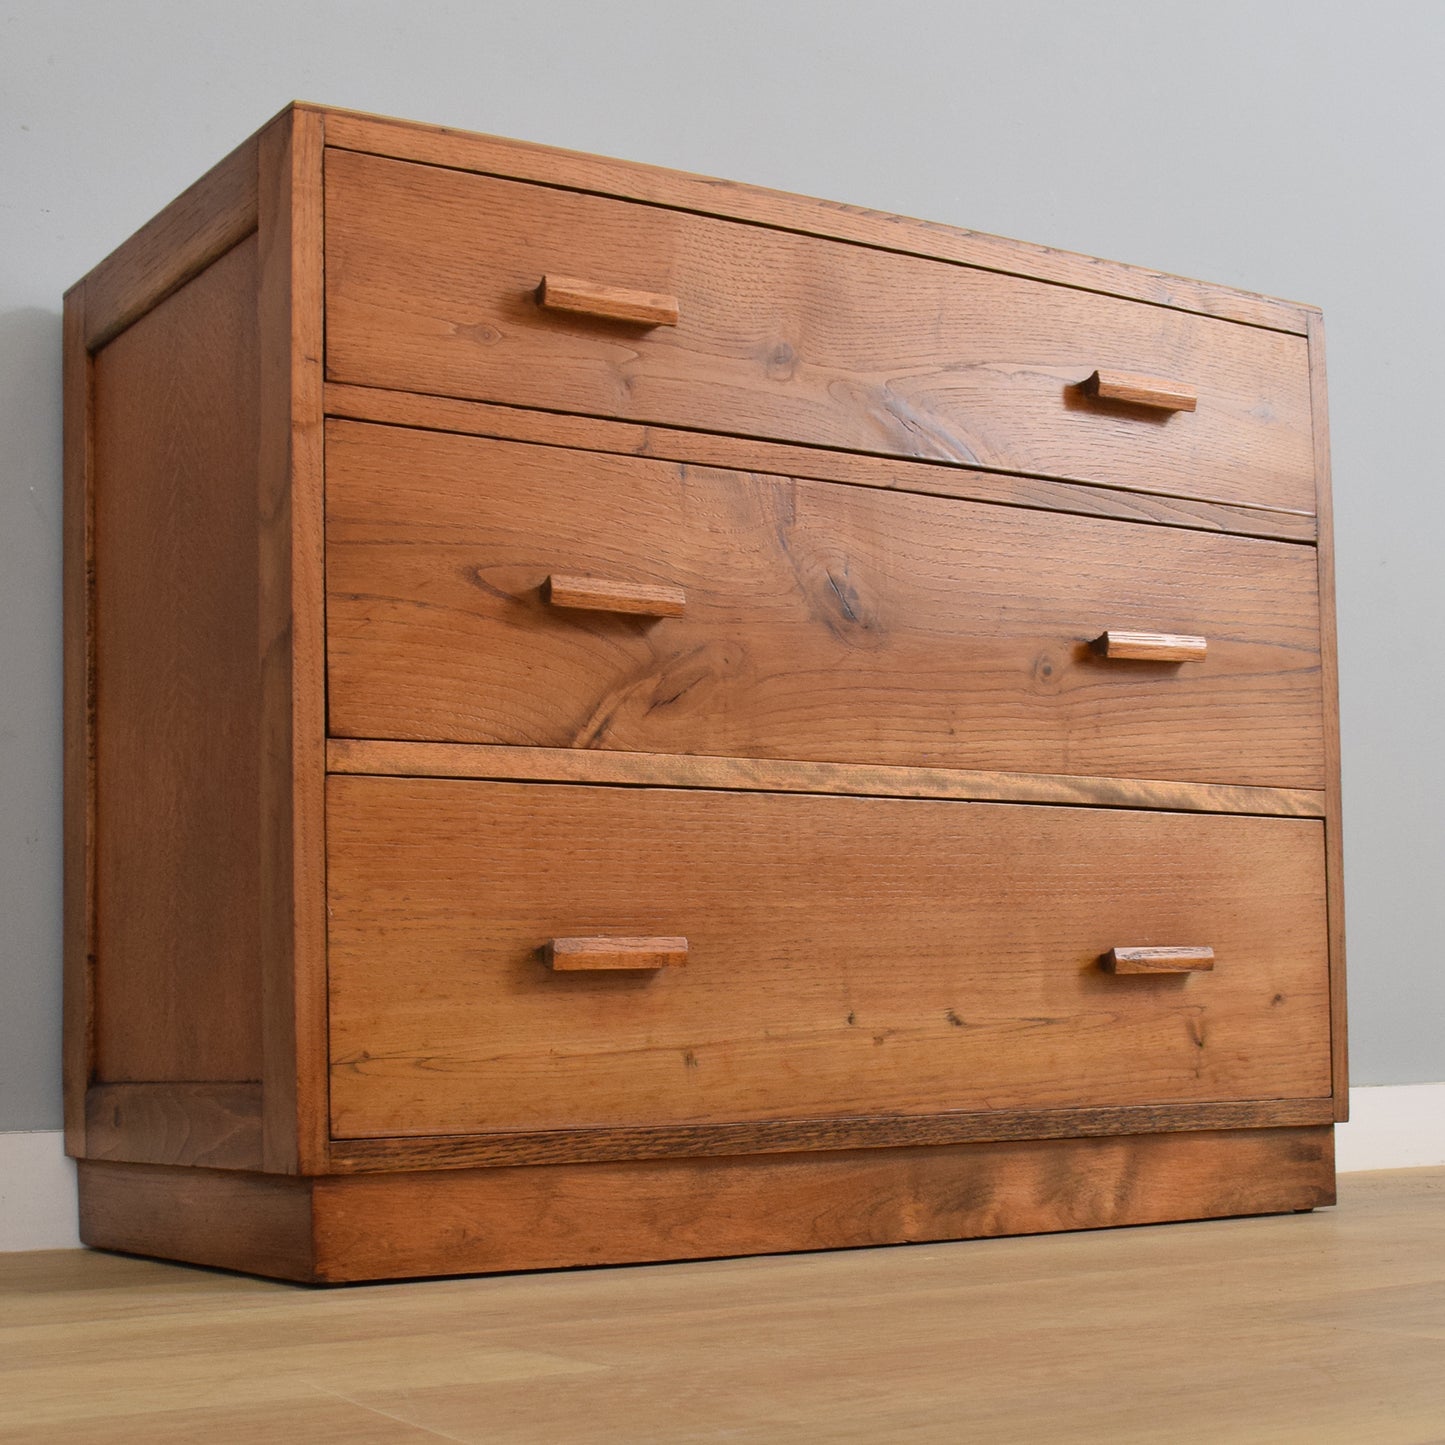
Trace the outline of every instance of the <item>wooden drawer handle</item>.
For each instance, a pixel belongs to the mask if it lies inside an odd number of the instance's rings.
[[[676,326],[679,321],[679,304],[677,298],[669,295],[629,290],[595,283],[572,277],[545,275],[537,291],[538,304],[545,309],[645,326]]]
[[[1207,656],[1207,639],[1199,636],[1109,630],[1103,633],[1092,645],[1104,658],[1164,662],[1202,662]]]
[[[1214,954],[1210,947],[1134,947],[1113,949],[1100,960],[1104,971],[1118,975],[1153,974],[1169,974],[1213,970]]]
[[[555,971],[647,970],[684,966],[688,955],[688,940],[683,937],[641,937],[584,936],[552,939],[545,948],[546,964]]]
[[[659,617],[681,616],[685,611],[686,595],[683,589],[661,584],[641,583],[558,574],[552,574],[547,580],[544,590],[547,601],[555,607]]]
[[[1124,372],[1097,370],[1080,385],[1084,394],[1102,399],[1123,402],[1170,412],[1195,412],[1197,405],[1197,392],[1180,383]]]

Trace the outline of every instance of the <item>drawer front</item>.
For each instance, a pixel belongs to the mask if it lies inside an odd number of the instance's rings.
[[[327,370],[341,381],[1097,482],[1147,491],[1312,511],[1315,504],[1306,345],[1301,337],[962,266],[602,197],[332,150],[326,160]],[[538,304],[544,275],[677,301],[677,324],[657,324],[658,306],[604,296],[604,318]],[[1097,370],[1145,375],[1198,397],[1192,413],[1090,396],[1080,386]]]
[[[1324,783],[1315,552],[1304,546],[367,424],[334,421],[328,428],[327,561],[330,729],[340,736],[602,748],[614,750],[1136,777],[1312,788]],[[1105,658],[1091,643],[1116,629],[1204,637],[1203,659]]]
[[[1330,1092],[1322,824],[1318,821],[929,801],[333,776],[328,791],[333,1133],[353,1137],[1065,1107],[1319,1097]],[[1108,974],[1098,961],[1112,949],[1212,948],[1212,972]],[[542,952],[552,939],[653,939],[640,969],[563,950],[554,970]]]

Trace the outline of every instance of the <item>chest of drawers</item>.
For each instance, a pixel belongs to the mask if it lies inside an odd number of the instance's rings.
[[[87,1243],[293,1278],[334,1281],[888,1243],[1312,1208],[1333,1199],[1332,1126],[1346,1100],[1337,743],[1322,332],[1314,309],[979,235],[664,171],[314,107],[289,107],[66,295],[66,1111]]]

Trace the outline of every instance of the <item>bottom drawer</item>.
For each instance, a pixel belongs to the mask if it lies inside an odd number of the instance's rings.
[[[337,1138],[973,1111],[1320,1097],[1330,1093],[1323,827],[1313,820],[902,799],[336,776],[328,781],[332,1127]],[[1107,973],[1100,961],[1112,948],[1211,948],[1213,970],[1152,974]],[[586,951],[547,961],[552,939],[686,938],[685,963],[675,942],[633,961]],[[631,961],[667,967],[597,967]]]

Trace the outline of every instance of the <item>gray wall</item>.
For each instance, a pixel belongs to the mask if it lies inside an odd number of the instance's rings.
[[[1445,328],[1445,4],[1316,0],[1093,0],[671,0],[351,0],[0,0],[0,1130],[58,1126],[60,930],[60,292],[288,99],[303,98],[669,165],[916,215],[1318,303],[1329,325],[1337,512],[1354,1082],[1445,1081],[1445,980],[1433,923],[1445,859],[1445,784],[1436,761],[1445,699],[1440,623],[1445,604],[1445,497],[1433,435]]]

